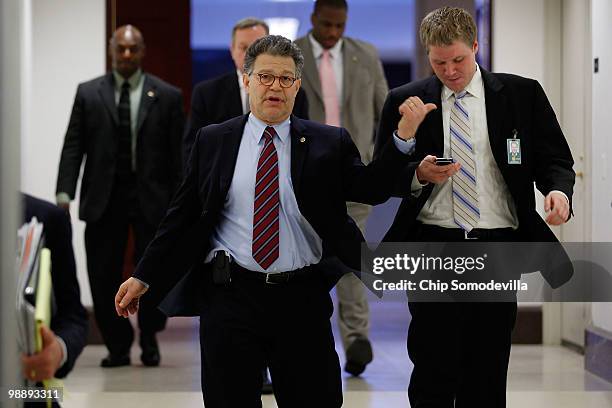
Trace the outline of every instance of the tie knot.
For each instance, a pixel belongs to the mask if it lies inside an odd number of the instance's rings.
[[[467,94],[467,91],[463,90],[463,91],[456,93],[455,94],[455,98],[456,100],[460,100],[464,98]]]
[[[264,131],[263,136],[266,140],[272,140],[276,134],[276,132],[274,128],[270,126],[267,126]]]
[[[124,81],[122,85],[122,90],[126,90],[129,91],[130,89],[130,83],[128,81]]]

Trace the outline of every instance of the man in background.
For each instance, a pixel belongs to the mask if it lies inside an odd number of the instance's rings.
[[[230,50],[232,59],[236,69],[219,77],[201,82],[194,87],[191,105],[191,110],[183,141],[183,158],[186,163],[198,130],[206,125],[221,123],[232,118],[245,114],[250,111],[247,92],[243,84],[242,78],[244,61],[246,51],[251,44],[258,39],[269,34],[269,27],[265,21],[252,17],[248,17],[237,22],[232,29],[232,36]],[[304,91],[300,89],[296,97],[293,114],[304,119],[308,119],[308,105]]]
[[[86,222],[85,243],[88,270],[96,320],[109,353],[101,362],[101,367],[116,367],[130,364],[130,350],[134,335],[130,322],[116,316],[111,299],[121,281],[129,229],[133,231],[136,263],[152,238],[156,229],[181,178],[181,138],[184,127],[183,103],[180,90],[141,69],[141,64],[145,54],[145,44],[141,31],[128,24],[117,29],[110,40],[109,48],[113,69],[105,75],[79,85],[62,150],[56,189],[58,205],[67,210],[74,197],[82,163],[85,159],[81,188],[79,217]],[[144,365],[157,366],[161,360],[155,334],[165,327],[166,318],[158,309],[144,302],[138,317],[140,331],[141,359]]]
[[[348,7],[346,0],[316,0],[311,18],[312,29],[306,36],[296,40],[296,44],[302,49],[305,58],[303,86],[308,98],[310,119],[325,124],[345,127],[349,132],[360,153],[363,162],[367,164],[371,161],[374,148],[374,135],[388,87],[376,49],[370,44],[343,35],[346,26]],[[369,308],[364,286],[354,274],[347,274],[338,283],[336,290],[338,301],[338,318],[346,359],[345,371],[356,376],[362,373],[373,358],[372,348],[368,338],[369,326]],[[348,202],[349,214],[357,223],[361,231],[365,233],[366,222],[372,207],[367,205]]]

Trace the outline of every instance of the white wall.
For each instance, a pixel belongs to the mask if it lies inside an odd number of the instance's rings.
[[[78,83],[103,74],[105,70],[105,0],[27,0],[31,6],[30,44],[26,46],[25,93],[24,131],[21,148],[22,191],[55,202],[55,188],[59,158],[76,89]],[[92,305],[87,275],[83,242],[84,224],[77,219],[78,201],[74,201],[71,208],[73,221],[74,243],[77,260],[78,275],[84,304]]]
[[[511,1],[494,1],[492,12],[492,62],[493,70],[497,72],[507,72],[536,79],[542,84],[555,111],[559,113],[561,86],[561,73],[560,69],[561,57],[561,0],[515,0]]]
[[[22,127],[21,118],[22,106],[21,89],[23,62],[21,53],[24,29],[24,22],[27,11],[20,0],[2,0],[0,4],[0,62],[0,210],[0,272],[0,344],[0,383],[4,388],[22,383],[19,370],[14,369],[19,366],[17,343],[17,329],[15,309],[17,286],[15,271],[16,237],[19,215],[17,190],[19,178],[19,137]],[[1,398],[3,407],[16,408],[19,403]]]
[[[592,155],[593,159],[592,170],[593,177],[592,200],[592,235],[593,241],[612,242],[612,184],[612,116],[610,112],[610,96],[612,92],[612,49],[609,42],[612,37],[612,4],[607,0],[591,0],[592,36],[592,56],[599,58],[601,72],[593,74],[592,79],[593,90],[592,95]],[[593,326],[612,332],[612,303],[592,303],[592,310]]]
[[[497,72],[507,72],[538,80],[543,87],[555,111],[559,115],[561,107],[561,0],[515,0],[511,1],[494,1],[492,7],[492,71]],[[543,307],[543,340],[545,344],[557,344],[561,342],[560,304],[547,303]],[[536,210],[543,215],[543,197],[536,189]]]

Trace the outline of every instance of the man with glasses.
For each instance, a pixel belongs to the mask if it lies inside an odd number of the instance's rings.
[[[179,282],[163,306],[179,312],[201,314],[202,386],[205,407],[261,407],[261,366],[267,363],[273,380],[275,396],[279,407],[341,407],[342,389],[339,363],[330,324],[333,307],[329,292],[346,269],[340,262],[358,271],[363,236],[346,211],[346,200],[375,204],[386,201],[407,158],[398,148],[403,140],[390,141],[378,160],[366,166],[361,162],[358,151],[346,130],[300,119],[290,114],[301,82],[303,55],[295,44],[282,36],[268,36],[255,41],[247,51],[243,79],[249,95],[251,114],[200,129],[196,137],[185,180],[152,242],[133,276],[121,286],[115,299],[117,313],[125,317],[137,310],[140,297],[149,289],[145,296],[159,301]],[[319,387],[313,392],[312,378],[319,378]]]
[[[211,124],[220,123],[240,115],[246,114],[250,111],[247,93],[242,81],[244,60],[247,48],[257,39],[269,34],[269,27],[265,21],[252,17],[247,17],[237,22],[232,29],[232,36],[230,50],[235,69],[216,78],[201,82],[194,87],[192,97],[190,114],[183,140],[183,155],[184,165],[187,161],[197,132],[201,128]],[[304,119],[308,119],[308,106],[305,93],[301,88],[298,92],[292,114]]]
[[[269,27],[265,21],[252,17],[247,17],[237,22],[232,29],[232,37],[230,51],[236,69],[219,77],[204,81],[196,85],[193,91],[190,115],[183,139],[183,161],[186,166],[197,131],[201,128],[211,124],[219,123],[250,112],[247,92],[242,79],[244,62],[246,51],[251,44],[258,39],[269,34]],[[304,119],[308,119],[308,105],[304,91],[299,89],[293,109],[293,114]],[[267,395],[273,392],[272,385],[267,371],[264,367],[263,374],[262,392]]]

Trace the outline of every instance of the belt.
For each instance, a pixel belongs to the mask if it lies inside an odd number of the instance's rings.
[[[292,271],[272,273],[267,273],[249,270],[233,262],[231,265],[231,275],[232,279],[236,278],[254,280],[262,282],[266,284],[274,285],[277,284],[286,284],[290,282],[301,281],[314,278],[314,274],[310,267],[305,267]]]
[[[499,228],[489,229],[475,228],[468,232],[459,228],[448,228],[427,224],[422,224],[421,227],[423,233],[427,236],[433,236],[450,240],[455,240],[459,241],[464,240],[484,240],[482,241],[505,239],[509,239],[515,237],[516,232],[512,227],[504,228]]]

